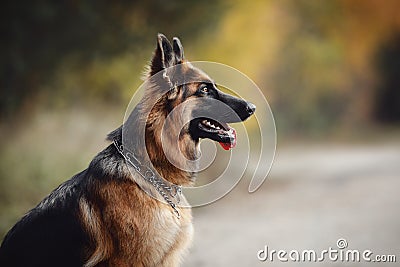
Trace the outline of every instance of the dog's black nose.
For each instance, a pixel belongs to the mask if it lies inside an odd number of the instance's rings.
[[[248,103],[246,108],[246,112],[247,111],[249,115],[251,115],[255,112],[256,108],[256,106],[254,104],[250,103]]]

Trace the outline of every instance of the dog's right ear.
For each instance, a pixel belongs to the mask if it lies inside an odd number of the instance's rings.
[[[163,34],[159,33],[157,37],[157,47],[154,53],[154,55],[151,61],[150,70],[150,76],[152,76],[157,73],[165,69],[174,65],[175,61],[173,49],[171,44],[169,41]]]

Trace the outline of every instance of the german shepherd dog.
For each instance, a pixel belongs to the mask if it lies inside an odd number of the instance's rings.
[[[168,195],[164,189],[171,191],[169,186],[189,186],[194,184],[195,172],[179,168],[170,162],[163,150],[165,143],[173,150],[178,147],[186,159],[196,159],[199,154],[199,141],[203,138],[208,138],[221,143],[225,149],[232,148],[236,141],[235,131],[227,123],[244,121],[255,112],[255,106],[247,101],[224,93],[218,89],[214,81],[206,74],[185,59],[182,46],[178,38],[173,38],[172,44],[164,35],[158,34],[157,46],[149,66],[146,79],[149,85],[142,99],[135,109],[135,115],[131,115],[122,126],[109,134],[107,139],[112,142],[93,159],[87,168],[62,184],[18,221],[6,235],[0,249],[0,266],[87,266],[179,266],[183,255],[191,243],[193,232],[191,210],[177,205],[172,193]],[[132,135],[123,138],[135,143],[135,128],[129,124],[143,122],[145,134],[145,151],[133,151],[139,161],[146,162],[144,154],[146,154],[154,172],[159,174],[162,180],[144,180],[142,174],[130,165],[134,163],[123,150],[122,139],[123,126],[131,130]],[[191,101],[191,105],[186,105],[184,113],[191,120],[181,127],[169,129],[167,135],[161,140],[161,130],[173,108],[187,101]],[[231,111],[222,112],[212,106],[210,99],[220,102],[229,107]],[[143,190],[143,186],[151,189],[166,201],[159,201]],[[150,104],[157,92],[166,87],[170,88],[156,100],[154,105]],[[184,83],[176,83],[175,77],[183,77]],[[158,73],[162,73],[161,79],[151,79]],[[171,67],[177,67],[172,74],[167,70]],[[144,110],[149,110],[147,116]],[[180,200],[185,201],[183,195]],[[208,118],[205,114],[211,114]]]

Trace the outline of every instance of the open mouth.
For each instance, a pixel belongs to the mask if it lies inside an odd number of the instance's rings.
[[[199,137],[204,138],[208,138],[213,140],[219,142],[222,147],[226,150],[236,147],[236,130],[225,123],[216,121],[208,118],[203,118],[198,120],[197,125],[199,133]]]

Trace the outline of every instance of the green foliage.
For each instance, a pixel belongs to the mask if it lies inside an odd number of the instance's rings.
[[[106,65],[109,59],[128,53],[138,53],[146,44],[146,51],[155,44],[155,36],[158,31],[187,37],[193,36],[215,24],[221,6],[219,1],[185,1],[181,0],[161,1],[157,0],[149,1],[145,0],[133,1],[85,1],[9,1],[3,5],[0,12],[2,39],[0,46],[1,74],[0,112],[3,118],[8,117],[26,103],[27,99],[42,93],[50,93],[52,98],[59,96],[58,89],[54,83],[53,77],[61,67],[65,71],[65,63],[79,73],[100,61]],[[106,99],[112,90],[122,90],[111,83],[102,86],[109,89],[99,91],[96,96],[104,94]],[[75,88],[69,88],[71,95],[87,95],[79,85],[76,92],[71,92]],[[130,65],[135,66],[135,60]]]
[[[342,81],[346,79],[345,59],[341,45],[329,33],[332,21],[338,21],[341,15],[337,13],[337,5],[332,2],[322,5],[314,1],[296,1],[291,8],[297,16],[296,25],[288,35],[286,44],[279,49],[280,59],[274,71],[273,77],[275,88],[279,93],[275,103],[278,128],[284,132],[295,131],[302,134],[306,134],[315,129],[321,129],[329,130],[336,125],[346,110],[347,103],[345,93],[340,88],[346,84]]]

